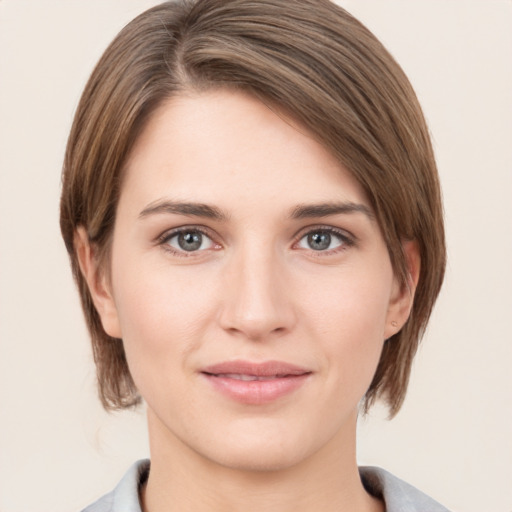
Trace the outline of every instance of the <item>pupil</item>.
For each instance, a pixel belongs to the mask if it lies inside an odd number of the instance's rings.
[[[327,249],[331,243],[331,235],[328,233],[322,232],[319,232],[308,235],[308,242],[311,248],[318,251]]]
[[[202,243],[202,234],[195,232],[188,232],[179,234],[178,239],[178,243],[181,249],[188,251],[192,251],[196,250],[200,248]]]

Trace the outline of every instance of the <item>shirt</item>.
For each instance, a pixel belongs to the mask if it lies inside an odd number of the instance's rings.
[[[390,473],[378,467],[360,467],[359,470],[364,487],[370,494],[383,500],[385,504],[386,512],[450,512],[446,508],[414,487],[394,476]],[[141,512],[141,506],[139,500],[139,486],[147,480],[150,464],[149,460],[140,460],[132,466],[113,490],[86,508],[81,512]]]

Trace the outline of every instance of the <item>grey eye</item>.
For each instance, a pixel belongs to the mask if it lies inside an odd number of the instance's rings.
[[[180,251],[191,252],[208,249],[213,246],[213,242],[208,236],[197,230],[186,230],[175,234],[168,239],[167,243],[175,249]]]
[[[316,230],[318,231],[313,231],[304,236],[299,242],[299,247],[316,251],[323,251],[340,247],[344,242],[342,236],[326,230]]]

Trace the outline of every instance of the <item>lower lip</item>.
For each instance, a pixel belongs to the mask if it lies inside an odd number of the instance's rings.
[[[203,375],[217,391],[234,400],[244,404],[259,405],[270,403],[294,392],[303,385],[310,375],[309,373],[284,377],[279,377],[269,380],[262,380],[246,381],[223,377],[218,377],[211,374],[203,373]]]

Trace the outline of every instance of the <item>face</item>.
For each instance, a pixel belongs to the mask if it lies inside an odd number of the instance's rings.
[[[251,97],[239,93],[216,91],[174,98],[157,111],[138,140],[129,159],[120,198],[113,237],[110,280],[91,289],[106,332],[123,340],[131,373],[148,407],[151,442],[158,447],[177,446],[206,460],[231,467],[259,469],[288,467],[354,444],[358,404],[373,378],[384,340],[396,332],[407,316],[404,294],[393,275],[388,253],[365,193],[351,175],[303,129]]]

